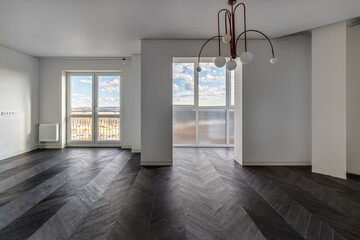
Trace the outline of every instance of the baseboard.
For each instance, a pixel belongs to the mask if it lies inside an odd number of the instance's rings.
[[[309,161],[247,161],[243,160],[242,163],[243,166],[311,166],[311,162]],[[239,161],[238,162],[241,164]]]
[[[141,149],[132,149],[131,152],[134,153],[141,153]]]
[[[0,159],[0,161],[5,159],[9,158],[22,154],[38,149],[39,149],[39,146],[37,145],[35,146],[26,148],[26,149],[19,151],[16,152],[11,154],[12,155],[7,156],[4,158]]]
[[[143,161],[139,164],[142,166],[172,166],[172,161],[145,161],[145,162]]]
[[[46,142],[45,145],[44,149],[61,149],[63,148],[61,143],[57,142]]]
[[[121,145],[121,148],[124,149],[130,149],[133,147],[130,145]]]

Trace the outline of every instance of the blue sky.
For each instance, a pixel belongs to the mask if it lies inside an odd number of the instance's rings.
[[[71,76],[71,106],[76,108],[79,107],[92,107],[92,76]],[[99,76],[99,90],[98,94],[99,98],[99,102],[98,107],[119,107],[120,87],[120,76]]]
[[[101,107],[120,107],[120,101],[119,103],[120,93],[120,76],[99,76],[98,80],[99,82],[99,94],[98,92],[99,101],[98,106]]]
[[[226,102],[226,67],[218,68],[212,63],[200,63],[202,70],[199,74],[199,106],[225,106]],[[179,105],[192,105],[194,97],[194,63],[173,63],[173,103]]]
[[[85,107],[91,107],[92,105],[92,76],[71,76],[71,104],[72,108]]]

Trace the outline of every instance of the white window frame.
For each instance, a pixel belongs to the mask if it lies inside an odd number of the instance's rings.
[[[196,70],[198,66],[197,58],[173,58],[173,63],[194,63],[194,105],[178,105],[172,104],[173,110],[182,109],[195,110],[196,114],[195,122],[196,122],[196,144],[173,144],[174,147],[232,147],[235,145],[230,143],[230,139],[229,112],[234,109],[235,105],[231,105],[231,78],[230,71],[226,71],[226,97],[225,106],[199,106],[199,90],[198,92],[199,84],[199,75]],[[225,113],[226,135],[226,144],[199,144],[199,110],[215,110],[217,109],[222,110],[226,110]],[[201,57],[201,63],[214,62],[215,58],[213,57]],[[234,72],[234,74],[234,80],[236,77]],[[234,81],[234,85],[237,83]],[[234,88],[235,91],[235,85]]]
[[[66,119],[67,131],[66,129],[67,137],[67,146],[82,147],[90,146],[99,147],[120,147],[122,138],[123,130],[122,123],[122,102],[122,79],[121,72],[112,71],[110,72],[106,71],[102,72],[87,72],[78,71],[74,72],[66,72],[66,86],[67,112]],[[120,105],[120,114],[98,114],[98,76],[120,76],[120,95],[119,99]],[[71,86],[70,81],[71,76],[92,76],[92,114],[71,114],[71,97],[70,90]],[[120,118],[120,140],[97,140],[98,136],[98,118]],[[92,118],[92,140],[88,141],[83,141],[71,140],[71,117],[86,118]]]

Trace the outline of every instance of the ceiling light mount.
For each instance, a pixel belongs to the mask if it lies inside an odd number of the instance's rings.
[[[240,37],[244,36],[244,46],[245,50],[240,56],[240,61],[244,64],[250,63],[253,58],[253,54],[248,50],[247,41],[247,33],[250,32],[258,33],[259,34],[266,38],[270,45],[271,49],[272,56],[270,60],[270,64],[274,64],[278,61],[275,57],[273,45],[270,39],[262,32],[258,30],[254,29],[248,30],[246,26],[246,7],[244,3],[240,3],[236,5],[236,0],[228,0],[228,4],[230,5],[230,10],[224,8],[220,10],[217,15],[218,29],[218,34],[215,36],[209,39],[204,43],[199,52],[198,59],[198,65],[200,62],[201,54],[206,44],[212,40],[217,39],[218,41],[218,48],[219,56],[215,60],[215,65],[218,67],[222,67],[226,64],[228,70],[230,71],[236,69],[236,63],[234,60],[238,57],[237,50],[237,44],[240,39]],[[243,30],[237,37],[235,26],[235,18],[236,10],[240,5],[243,9]],[[230,56],[230,60],[228,63],[224,62],[224,58],[221,54],[221,39],[225,44],[229,44]],[[220,27],[220,16],[223,15],[224,19],[224,26],[223,31]],[[199,73],[202,69],[198,66],[197,70]]]
[[[231,6],[236,4],[236,0],[228,0],[228,4]]]

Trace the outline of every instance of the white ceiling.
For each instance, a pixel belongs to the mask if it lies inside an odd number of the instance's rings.
[[[228,7],[227,0],[0,0],[0,44],[34,56],[101,57],[129,56],[135,53],[140,53],[140,39],[205,39],[216,35],[217,27],[216,21],[217,11],[221,8]],[[360,16],[360,0],[246,0],[248,23],[248,29],[253,28],[259,29],[272,37],[279,37]],[[240,22],[240,14],[237,22]]]

